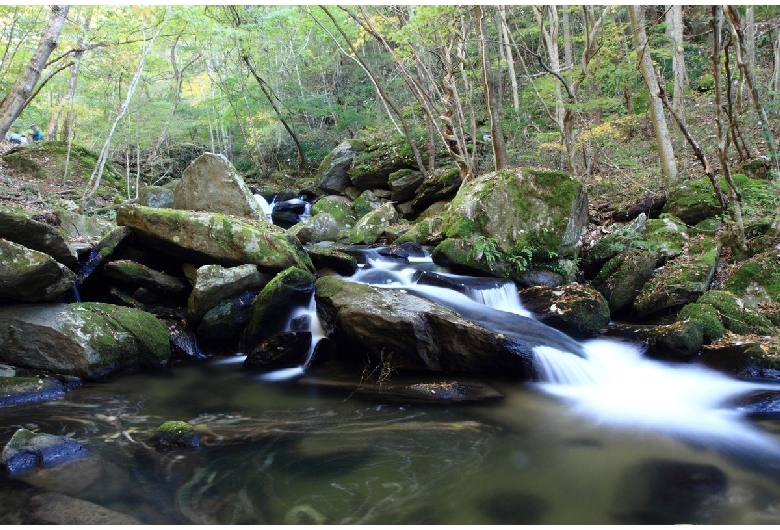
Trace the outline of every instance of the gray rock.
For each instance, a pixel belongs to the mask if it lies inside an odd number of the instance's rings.
[[[416,191],[424,181],[424,177],[421,172],[409,169],[405,169],[390,174],[388,180],[391,193],[391,200],[399,202],[409,201],[414,198]]]
[[[41,304],[0,307],[0,359],[12,365],[70,375],[92,380],[102,379],[122,369],[150,368],[159,369],[166,366],[170,357],[170,345],[166,326],[154,316],[139,310],[100,303],[77,304]]]
[[[157,208],[172,208],[174,204],[174,191],[166,187],[160,186],[144,186],[139,191],[137,203],[140,205]]]
[[[39,302],[56,300],[71,289],[76,282],[76,275],[69,269],[46,254],[0,238],[0,297],[23,302]]]
[[[348,172],[357,153],[348,140],[338,145],[323,161],[318,169],[319,181],[319,187],[328,193],[339,194],[343,192],[350,184]]]
[[[288,232],[293,235],[304,245],[311,243],[316,243],[326,241],[339,241],[342,230],[336,220],[330,213],[324,212],[305,218],[300,222],[288,229]]]
[[[224,156],[210,153],[205,153],[193,161],[184,172],[174,194],[173,208],[177,209],[204,212],[220,213],[265,221],[266,217],[243,178],[236,171],[230,162]]]
[[[77,254],[67,241],[63,232],[55,226],[32,219],[26,213],[0,210],[0,237],[19,244],[27,248],[49,255],[55,260],[70,268],[77,267]]]
[[[187,308],[187,318],[190,323],[197,324],[206,313],[224,300],[247,290],[258,290],[268,283],[270,276],[260,273],[255,265],[247,264],[234,267],[224,267],[217,265],[205,265],[198,268],[195,284],[189,298]]]
[[[317,279],[316,294],[318,312],[323,328],[340,346],[339,352],[354,362],[363,363],[368,356],[372,364],[386,363],[392,368],[404,370],[491,375],[529,379],[534,377],[534,347],[545,346],[578,355],[583,355],[581,346],[561,333],[532,319],[481,306],[478,310],[458,307],[457,312],[430,300],[399,290],[388,290],[350,282],[334,276]]]
[[[29,507],[33,524],[84,525],[119,525],[142,524],[140,521],[128,515],[105,508],[94,503],[54,492],[47,492],[33,496],[30,500]]]
[[[263,272],[277,272],[292,266],[313,270],[313,265],[297,239],[280,228],[264,221],[255,221],[214,213],[185,211],[173,209],[151,208],[134,205],[120,208],[117,213],[117,224],[128,227],[145,242],[151,246],[181,259],[231,266],[254,263]]]
[[[371,244],[376,242],[387,227],[399,221],[398,214],[392,203],[386,203],[378,208],[368,213],[361,218],[350,232],[349,239],[351,243]]]

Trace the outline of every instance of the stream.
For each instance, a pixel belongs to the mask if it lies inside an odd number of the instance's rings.
[[[780,524],[780,416],[748,414],[745,402],[780,391],[780,384],[739,381],[696,365],[665,364],[643,358],[640,345],[604,339],[582,341],[583,358],[548,347],[536,348],[539,382],[484,381],[505,396],[498,402],[422,404],[391,400],[313,384],[308,374],[358,382],[359,375],[338,373],[339,367],[301,368],[261,374],[242,370],[243,355],[215,357],[203,364],[178,365],[169,373],[127,375],[77,388],[58,401],[7,408],[1,411],[0,443],[4,444],[20,426],[73,437],[88,447],[91,457],[63,465],[64,474],[39,472],[0,480],[0,523],[28,523],[30,487],[59,492],[150,524],[756,524]],[[401,265],[371,254],[365,267],[350,279],[388,289],[405,289],[438,301],[463,314],[500,326],[500,312],[529,316],[512,286],[496,281],[462,293],[413,283],[419,269],[450,275],[422,257]],[[145,444],[158,425],[172,418],[191,422],[202,433],[200,449],[160,452]],[[314,306],[291,308],[291,316],[314,311]]]

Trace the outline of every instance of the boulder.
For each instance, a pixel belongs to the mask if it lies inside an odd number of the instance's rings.
[[[357,153],[349,141],[344,141],[335,148],[331,152],[321,163],[317,172],[319,187],[327,193],[340,194],[351,184],[348,172]]]
[[[0,455],[0,463],[6,470],[11,475],[23,472],[39,466],[44,467],[51,467],[67,461],[86,455],[87,451],[85,447],[75,440],[71,438],[43,433],[34,433],[27,429],[22,428],[17,430],[3,449]]]
[[[16,369],[8,367],[13,375],[0,375],[0,407],[20,404],[54,400],[59,398],[65,395],[65,386],[57,379],[46,377],[29,376],[16,375]],[[8,365],[3,365],[4,369]]]
[[[559,258],[577,258],[588,219],[587,197],[580,183],[565,173],[518,168],[489,173],[476,178],[463,185],[444,214],[442,231],[446,237],[466,241],[470,257],[452,253],[448,255],[448,261],[475,261],[483,263],[482,268],[489,270],[496,276],[509,277],[513,268],[517,272],[528,269],[554,267]]]
[[[102,268],[105,263],[119,254],[129,243],[131,239],[131,232],[128,227],[118,226],[109,232],[104,236],[90,253],[87,259],[78,271],[77,283],[83,284],[94,272]]]
[[[684,254],[655,271],[652,278],[645,284],[633,303],[634,312],[641,317],[681,307],[688,303],[694,302],[705,292],[709,289],[721,251],[720,243],[706,236],[699,236],[692,240]]]
[[[328,213],[334,218],[340,230],[345,230],[351,228],[355,223],[357,219],[354,212],[352,200],[342,196],[330,195],[318,199],[312,206],[310,215],[315,216],[322,213]]]
[[[137,204],[155,208],[170,208],[174,207],[174,192],[172,189],[162,186],[146,186],[139,189]]]
[[[437,245],[443,241],[443,236],[441,229],[443,222],[441,216],[435,216],[422,220],[417,223],[409,230],[394,241],[398,243],[414,242],[422,245],[433,246]]]
[[[237,351],[240,337],[251,316],[251,309],[252,303],[260,291],[254,290],[249,290],[240,294],[224,299],[205,313],[197,327],[197,337],[210,343],[210,349],[225,350],[231,353]]]
[[[174,194],[173,208],[183,210],[218,213],[266,221],[266,216],[244,180],[236,171],[230,162],[221,154],[205,153],[193,161],[182,174],[181,180],[176,187]]]
[[[316,243],[326,241],[336,241],[340,239],[341,229],[335,218],[327,212],[323,212],[303,219],[298,223],[288,229],[288,233],[294,236],[304,245],[311,243]]]
[[[755,255],[732,270],[725,284],[725,288],[739,297],[744,303],[753,308],[764,302],[780,301],[780,256],[776,250]]]
[[[376,188],[389,189],[388,180],[391,173],[403,169],[413,169],[417,167],[414,155],[407,139],[399,135],[381,138],[368,138],[351,143],[357,149],[357,153],[348,172],[352,185],[362,190],[370,190]]]
[[[391,225],[399,221],[397,212],[392,203],[384,203],[382,206],[366,214],[356,223],[354,228],[349,233],[349,239],[351,243],[371,244],[377,242],[385,230]]]
[[[314,245],[307,245],[305,248],[311,259],[317,271],[325,269],[330,269],[343,276],[352,276],[358,269],[358,262],[356,257],[345,252],[342,252],[337,249]]]
[[[409,201],[415,197],[415,193],[424,180],[424,176],[420,171],[409,169],[405,169],[391,173],[388,178],[388,181],[391,193],[391,200],[395,202],[400,202]]]
[[[78,264],[77,254],[67,241],[63,232],[57,227],[32,219],[26,212],[0,209],[0,237],[28,248],[48,255],[58,262],[70,268],[75,268]]]
[[[626,308],[630,308],[645,283],[652,277],[657,261],[656,253],[641,249],[634,249],[616,256],[607,262],[593,281],[592,284],[607,300],[610,310],[613,314]]]
[[[310,331],[291,331],[277,334],[261,342],[248,353],[243,365],[246,369],[260,369],[264,370],[295,367],[302,365],[305,361],[312,344],[312,335]]]
[[[63,294],[70,291],[76,282],[76,274],[47,254],[31,249],[4,239],[0,239],[0,298],[24,302],[34,302],[53,301],[61,298]]]
[[[458,168],[447,168],[438,170],[431,174],[417,189],[411,205],[413,211],[418,212],[422,212],[433,205],[443,201],[448,201],[454,197],[458,191],[462,183],[462,179]]]
[[[178,296],[189,293],[191,287],[187,281],[180,277],[158,271],[139,263],[129,260],[117,260],[105,264],[103,271],[106,277],[136,286],[141,287],[169,296]]]
[[[223,267],[219,265],[205,265],[197,269],[197,274],[194,286],[190,294],[187,306],[187,319],[190,324],[196,325],[206,313],[224,300],[249,290],[259,290],[271,280],[270,275],[260,273],[255,265],[247,264],[233,267]]]
[[[593,246],[587,253],[582,261],[581,269],[587,278],[593,278],[605,263],[616,256],[632,247],[633,242],[642,237],[647,225],[647,216],[642,212],[631,222],[625,225],[613,225],[606,229],[608,233],[598,241]]]
[[[245,352],[252,352],[261,342],[278,333],[285,331],[285,327],[292,312],[296,307],[310,302],[314,287],[315,276],[309,271],[295,267],[291,267],[274,277],[263,289],[252,303],[251,315],[242,337],[242,347]]]
[[[591,287],[579,284],[568,284],[557,287],[537,286],[524,289],[519,293],[524,307],[533,313],[537,320],[565,332],[579,335],[592,336],[606,327],[609,322],[610,314],[608,303],[598,291]]]
[[[139,238],[150,246],[183,259],[202,263],[214,263],[226,266],[254,264],[263,272],[277,272],[292,266],[313,270],[313,265],[298,240],[280,228],[263,221],[254,221],[215,213],[183,211],[174,209],[152,208],[131,205],[118,208],[117,223],[130,228]]]
[[[772,322],[757,309],[745,304],[741,298],[726,290],[707,290],[695,303],[699,305],[710,306],[714,308],[724,328],[738,334],[774,335],[777,331]]]
[[[135,369],[140,368],[159,369],[166,366],[170,357],[170,347],[166,325],[152,315],[139,310],[101,303],[82,303],[78,304],[43,304],[7,306],[0,308],[0,359],[12,365],[70,375],[92,380],[102,379],[122,369]]]
[[[708,345],[703,348],[697,360],[711,368],[743,379],[780,379],[780,363],[775,355],[769,353],[756,342],[740,342],[727,341],[723,343]],[[777,404],[777,393],[772,392],[774,398],[771,402]]]
[[[414,295],[404,290],[389,290],[351,282],[335,276],[327,276],[317,280],[315,293],[318,313],[323,329],[340,347],[338,352],[348,360],[362,364],[368,358],[372,364],[387,364],[389,368],[401,370],[478,374],[525,379],[534,379],[534,348],[541,346],[551,347],[575,355],[583,355],[580,345],[559,332],[532,319],[482,306],[471,312],[466,308],[449,309],[431,300]]]

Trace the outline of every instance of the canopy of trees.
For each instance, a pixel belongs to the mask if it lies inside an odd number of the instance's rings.
[[[780,166],[775,143],[780,84],[780,6],[433,6],[64,6],[0,5],[0,133],[30,130],[34,124],[50,138],[101,150],[147,185],[181,173],[181,163],[204,150],[225,154],[240,170],[264,176],[278,170],[310,175],[325,155],[346,136],[394,131],[408,137],[423,173],[432,171],[441,160],[433,153],[446,153],[464,177],[517,164],[566,169],[590,185],[612,174],[660,182],[728,171],[728,164],[766,155],[777,178]],[[636,137],[655,139],[655,153],[636,153]]]

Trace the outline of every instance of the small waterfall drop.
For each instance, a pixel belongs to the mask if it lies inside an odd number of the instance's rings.
[[[264,214],[269,222],[273,221],[272,220],[273,203],[269,204],[263,196],[255,193],[254,197]]]
[[[280,369],[265,373],[259,376],[260,379],[266,381],[281,381],[291,379],[302,375],[312,362],[314,353],[317,345],[321,339],[325,337],[325,333],[323,329],[316,311],[316,302],[313,294],[307,306],[300,306],[294,309],[291,314],[285,327],[285,332],[298,331],[309,331],[311,334],[311,344],[304,360],[300,366],[296,367]]]

